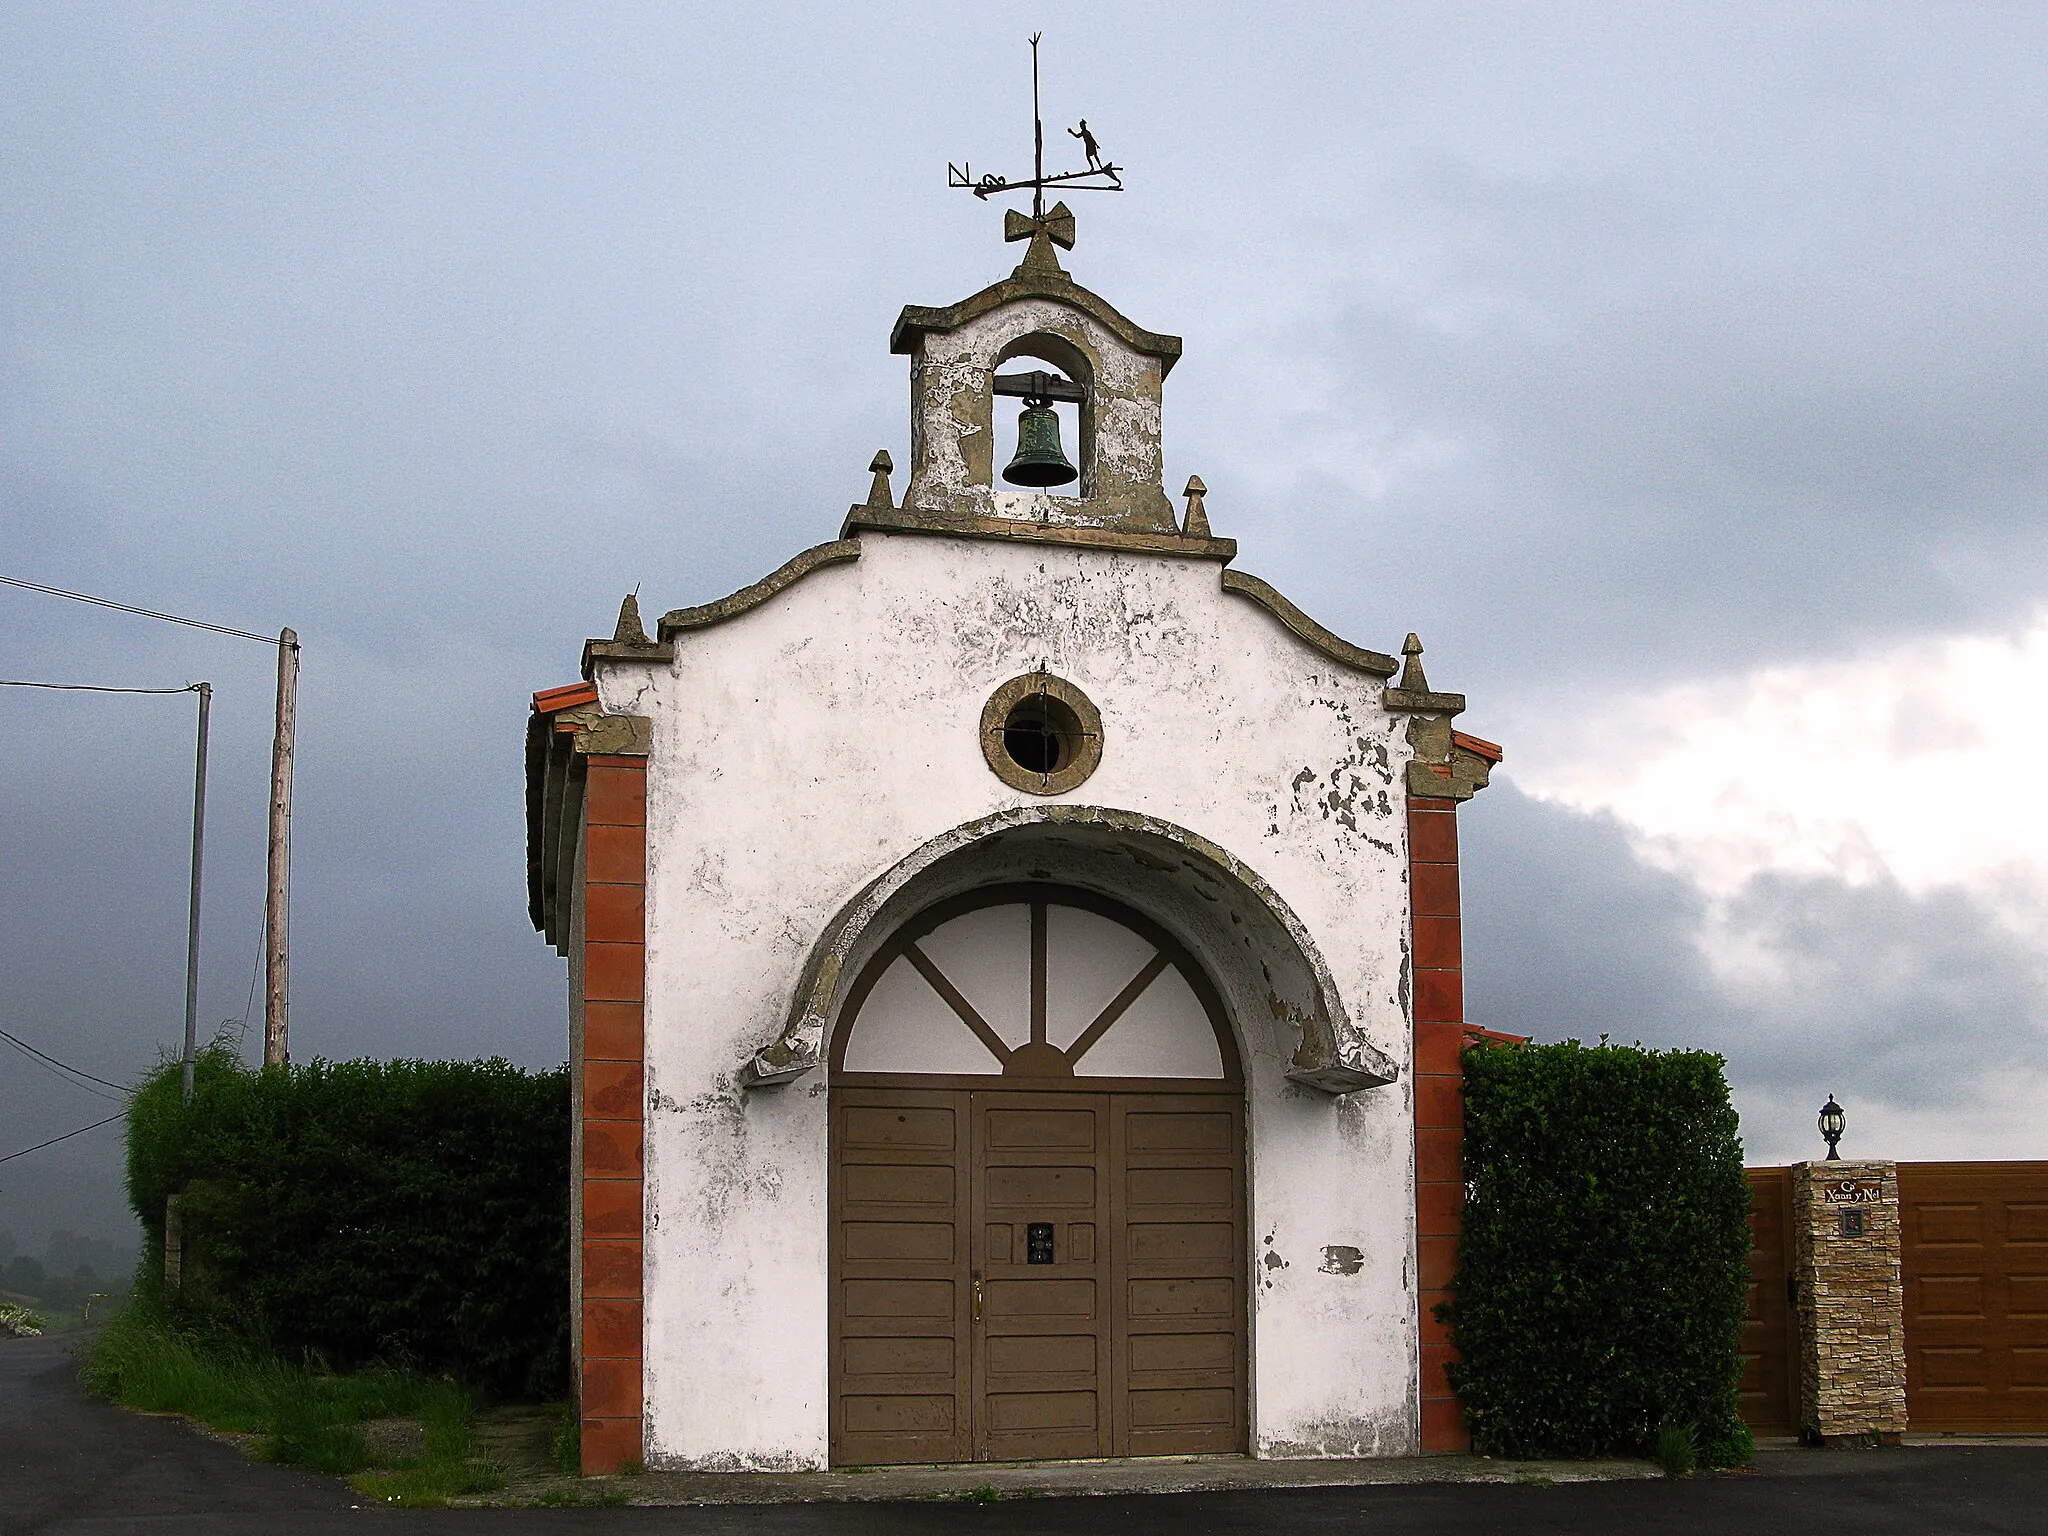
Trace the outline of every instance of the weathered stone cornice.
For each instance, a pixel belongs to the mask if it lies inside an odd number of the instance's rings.
[[[714,602],[667,612],[658,622],[657,629],[661,642],[667,642],[675,632],[706,627],[734,618],[764,603],[817,569],[858,559],[861,551],[858,539],[844,538],[807,549],[759,581]]]
[[[1389,687],[1383,697],[1383,707],[1389,712],[1399,712],[1453,715],[1463,712],[1468,707],[1464,694],[1406,690]]]
[[[1236,541],[1228,539],[1189,537],[1175,533],[1156,533],[1079,525],[1035,523],[1016,519],[927,512],[913,508],[879,508],[868,504],[851,507],[841,532],[844,540],[866,531],[962,537],[1145,553],[1226,562],[1235,557]]]
[[[1392,677],[1400,668],[1392,657],[1357,646],[1339,637],[1316,622],[1267,582],[1243,572],[1225,570],[1222,574],[1222,589],[1248,599],[1267,609],[1287,629],[1319,652],[1341,664],[1380,678]]]
[[[1311,1012],[1286,1006],[1273,996],[1274,1014],[1300,1030],[1300,1039],[1286,1072],[1289,1079],[1334,1095],[1386,1085],[1398,1079],[1400,1066],[1351,1021],[1334,979],[1306,927],[1274,888],[1233,854],[1189,829],[1140,813],[1098,806],[1054,804],[1013,808],[955,828],[924,844],[852,897],[826,927],[805,963],[782,1032],[743,1061],[736,1076],[743,1089],[789,1084],[825,1063],[827,1028],[862,933],[883,917],[885,907],[911,880],[941,860],[993,836],[1031,824],[1091,830],[1129,839],[1131,847],[1168,850],[1241,889],[1295,949],[1315,981],[1316,995]]]
[[[593,677],[595,663],[603,661],[650,663],[671,661],[674,654],[673,646],[664,642],[650,642],[639,644],[609,640],[589,639],[584,644],[581,661],[581,673],[586,678]]]
[[[1104,300],[1059,271],[1029,272],[1021,270],[953,305],[941,307],[905,306],[892,330],[890,342],[892,353],[912,355],[925,332],[950,332],[1007,303],[1032,299],[1045,299],[1070,305],[1095,319],[1133,349],[1159,359],[1162,379],[1181,355],[1184,346],[1180,337],[1146,331],[1127,319]]]

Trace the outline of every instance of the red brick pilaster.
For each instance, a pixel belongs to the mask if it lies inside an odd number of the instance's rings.
[[[585,1474],[612,1473],[643,1458],[644,1048],[646,829],[646,757],[593,754],[587,758],[584,795],[583,968],[581,1233],[581,1352],[577,1363],[582,1465]]]
[[[1415,1107],[1418,1288],[1420,1293],[1421,1435],[1425,1452],[1469,1449],[1469,1437],[1444,1369],[1456,1357],[1446,1327],[1435,1319],[1433,1307],[1447,1299],[1456,1263],[1462,1204],[1462,1050],[1465,1035],[1456,799],[1411,797],[1408,802],[1413,973],[1413,1062]]]

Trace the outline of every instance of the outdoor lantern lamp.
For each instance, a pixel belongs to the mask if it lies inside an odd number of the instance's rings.
[[[1831,1095],[1819,1111],[1818,1122],[1820,1132],[1827,1144],[1827,1160],[1839,1159],[1838,1146],[1846,1125],[1846,1113]]]

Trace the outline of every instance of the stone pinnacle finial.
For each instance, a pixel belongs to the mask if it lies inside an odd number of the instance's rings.
[[[874,477],[867,505],[872,508],[890,508],[894,506],[890,477],[893,470],[893,461],[886,448],[877,451],[869,467]]]
[[[1184,536],[1192,538],[1211,538],[1211,529],[1206,514],[1204,501],[1206,488],[1199,476],[1190,476],[1184,492],[1187,499],[1186,511],[1182,531]]]
[[[622,603],[613,639],[614,644],[645,646],[652,643],[645,632],[638,606],[637,591],[626,595]]]
[[[1426,693],[1430,691],[1422,664],[1423,647],[1417,635],[1412,632],[1407,635],[1402,650],[1405,661],[1398,687],[1404,692]]]

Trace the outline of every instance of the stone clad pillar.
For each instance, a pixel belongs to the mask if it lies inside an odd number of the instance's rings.
[[[1802,1162],[1792,1168],[1794,1267],[1801,1364],[1801,1421],[1804,1437],[1826,1445],[1897,1444],[1907,1425],[1903,1298],[1900,1257],[1900,1220],[1896,1165],[1888,1160]]]

